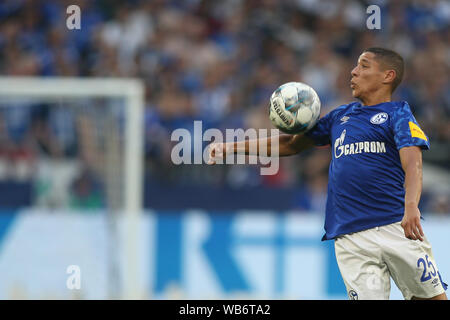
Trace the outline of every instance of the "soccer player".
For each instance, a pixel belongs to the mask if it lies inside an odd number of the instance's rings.
[[[324,240],[334,239],[337,262],[350,299],[389,299],[391,276],[406,299],[447,299],[445,292],[447,285],[443,282],[432,253],[431,246],[423,232],[420,220],[421,213],[418,208],[422,186],[422,149],[429,149],[429,140],[416,121],[406,101],[392,101],[392,93],[402,80],[404,65],[402,57],[396,52],[382,48],[368,48],[361,54],[351,74],[351,94],[360,101],[340,106],[321,118],[311,130],[304,134],[286,135],[264,139],[270,155],[272,139],[279,139],[279,156],[293,155],[314,146],[331,145],[332,158],[329,169],[328,195],[326,209]],[[256,150],[259,139],[210,145],[209,164],[215,164],[218,159],[230,154],[251,154],[249,150]]]

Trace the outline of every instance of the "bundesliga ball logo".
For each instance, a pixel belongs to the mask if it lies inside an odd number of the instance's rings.
[[[320,113],[320,100],[316,92],[309,86],[300,82],[290,82],[282,85],[273,92],[270,99],[269,118],[275,127],[286,133],[295,134],[308,131],[317,123]]]

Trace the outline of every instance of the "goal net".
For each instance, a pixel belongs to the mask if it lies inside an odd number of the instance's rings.
[[[138,298],[141,291],[137,277],[137,219],[142,210],[143,180],[143,133],[144,87],[141,81],[134,79],[84,78],[0,77],[0,181],[33,181],[31,202],[27,204],[33,208],[43,208],[47,210],[71,210],[86,211],[99,209],[106,213],[108,229],[108,281],[110,298]],[[118,244],[117,222],[119,218],[126,221],[125,240]],[[124,255],[126,263],[122,265],[118,258],[119,253]],[[15,193],[8,199],[13,202]],[[119,272],[119,268],[126,269]]]

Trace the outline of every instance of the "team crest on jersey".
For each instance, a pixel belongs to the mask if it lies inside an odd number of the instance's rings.
[[[385,122],[388,118],[388,114],[384,112],[382,112],[372,116],[372,118],[370,120],[371,123],[374,124],[381,124]]]
[[[352,300],[358,300],[358,294],[355,292],[357,291],[351,290],[348,293],[349,299]]]

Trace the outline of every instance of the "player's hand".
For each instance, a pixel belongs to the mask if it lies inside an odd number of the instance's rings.
[[[233,145],[226,143],[211,143],[209,146],[209,158],[207,164],[211,165],[216,164],[217,160],[221,159],[223,160],[226,156],[227,154],[231,153]]]
[[[401,224],[402,228],[404,229],[405,237],[412,240],[418,240],[423,241],[424,233],[421,226],[420,219],[420,212],[417,206],[411,206],[409,207],[405,207],[405,212]]]

